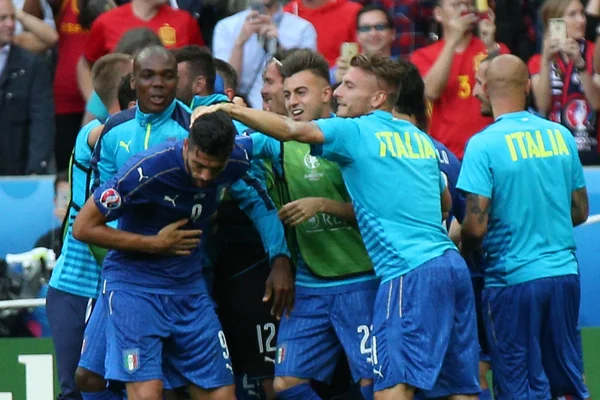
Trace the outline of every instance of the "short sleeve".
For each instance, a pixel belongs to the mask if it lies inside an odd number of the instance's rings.
[[[541,56],[540,54],[536,54],[530,58],[528,62],[528,68],[531,76],[539,73],[541,69]]]
[[[414,52],[410,58],[410,60],[418,69],[422,77],[426,76],[433,64],[435,60],[430,58],[427,53],[428,48],[424,48]]]
[[[106,47],[105,29],[102,18],[98,18],[92,25],[86,44],[83,55],[87,61],[91,64],[95,63],[97,60],[106,54],[107,54],[111,51]]]
[[[101,213],[106,217],[107,221],[113,221],[121,217],[124,212],[132,206],[146,203],[150,200],[142,196],[142,188],[146,187],[151,180],[140,180],[137,169],[141,168],[138,157],[133,156],[118,173],[112,178],[98,187],[94,192],[93,196],[96,206]]]
[[[448,178],[446,174],[442,171],[440,169],[439,179],[440,193],[443,193],[446,188],[448,185]]]
[[[458,179],[457,188],[465,192],[483,196],[488,198],[492,198],[493,180],[491,170],[490,158],[486,150],[484,142],[480,136],[474,136],[468,143],[465,152],[460,173]]]
[[[87,102],[86,107],[86,111],[87,111],[99,119],[103,120],[107,118],[109,114],[107,109],[97,94],[95,90],[93,90]]]
[[[315,145],[311,145],[311,154],[314,156],[320,156],[333,161],[343,164],[348,164],[354,161],[355,155],[359,153],[360,149],[360,130],[358,124],[354,119],[346,118],[327,118],[314,121],[324,135],[324,140],[323,144]]]
[[[269,160],[278,159],[280,154],[280,142],[277,140],[261,133],[254,133],[249,136],[252,140],[253,153],[252,154],[253,159],[265,159]]]

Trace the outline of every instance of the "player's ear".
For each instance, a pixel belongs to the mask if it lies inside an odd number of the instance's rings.
[[[225,94],[230,101],[232,101],[234,99],[235,95],[235,91],[231,88],[226,88],[225,90]]]
[[[488,97],[489,99],[489,88],[487,82],[488,81],[485,81],[481,83],[482,89],[487,99]]]
[[[203,76],[197,76],[192,85],[192,90],[194,95],[204,92],[206,87],[206,78]]]
[[[383,90],[380,90],[375,92],[372,98],[372,103],[371,105],[373,109],[377,109],[383,105],[387,100],[387,92]]]
[[[325,103],[329,103],[331,100],[333,92],[331,86],[327,86],[323,89],[322,94],[322,102]]]

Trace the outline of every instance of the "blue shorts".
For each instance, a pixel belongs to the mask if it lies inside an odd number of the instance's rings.
[[[106,378],[126,382],[136,382],[163,378],[162,362],[168,363],[178,375],[194,385],[204,389],[212,389],[234,384],[233,372],[226,341],[214,308],[214,303],[206,293],[195,295],[164,295],[126,290],[113,290],[104,295],[105,306],[108,312],[106,331],[107,336],[106,371]],[[165,376],[171,382],[171,373],[165,368]]]
[[[84,332],[81,350],[81,355],[78,366],[86,369],[103,377],[105,376],[106,335],[106,314],[102,298],[102,293],[95,303],[86,327]]]
[[[332,377],[340,355],[344,352],[348,359],[352,376],[355,381],[365,378],[371,378],[371,360],[370,337],[372,322],[373,306],[379,281],[374,280],[329,288],[311,288],[297,287],[294,309],[290,315],[281,319],[278,333],[275,372],[276,376],[289,376],[299,378],[316,380],[329,383]]]
[[[469,272],[463,259],[456,250],[448,250],[441,256],[431,260],[404,275],[381,284],[375,304],[373,338],[372,338],[374,390],[379,391],[401,384],[407,384],[425,391],[426,397],[443,397],[455,394],[476,394],[480,392],[478,366],[479,351],[473,291]]]
[[[582,345],[578,325],[580,302],[580,279],[578,274],[539,279],[507,287],[489,287],[484,289],[483,300],[486,308],[485,319],[492,359],[494,392],[497,399],[524,399],[553,398],[565,395],[570,395],[578,399],[585,399],[590,396],[583,381],[583,366]]]
[[[482,298],[485,280],[484,276],[471,276],[474,293],[476,314],[477,316],[477,326],[479,349],[480,347],[479,358],[480,362],[484,362],[491,363],[491,357],[489,353],[489,346],[487,342],[487,336],[485,330],[483,302]]]

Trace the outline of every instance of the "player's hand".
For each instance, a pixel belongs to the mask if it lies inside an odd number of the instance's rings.
[[[294,276],[289,258],[285,256],[281,256],[274,259],[273,264],[265,285],[265,293],[263,298],[263,302],[268,302],[272,297],[273,299],[271,312],[279,321],[284,312],[289,316],[294,306],[295,295]]]
[[[201,106],[194,109],[191,115],[190,120],[190,128],[192,127],[195,120],[200,116],[218,111],[226,111],[229,115],[229,112],[234,104],[232,103],[219,103],[214,105],[206,106]]]
[[[235,96],[232,100],[232,102],[236,105],[243,107],[248,107],[248,106],[242,97],[238,96]]]
[[[562,50],[568,57],[576,66],[583,62],[582,57],[580,45],[577,41],[572,38],[567,38],[562,44]]]
[[[316,197],[308,197],[293,201],[284,205],[278,213],[279,218],[287,225],[295,226],[314,216],[318,213],[323,211],[323,199]]]
[[[161,229],[155,237],[153,249],[158,253],[167,254],[178,256],[186,256],[190,255],[192,250],[196,248],[200,242],[201,230],[186,230],[180,229],[190,220],[186,218],[170,224]]]
[[[560,40],[555,38],[551,38],[549,34],[547,34],[544,39],[542,51],[542,58],[546,61],[551,61],[552,58],[556,56],[561,49],[561,44]]]
[[[448,26],[448,32],[445,34],[447,43],[455,46],[465,37],[466,33],[472,30],[476,26],[478,19],[475,13],[469,13],[462,15],[458,15],[450,19]]]

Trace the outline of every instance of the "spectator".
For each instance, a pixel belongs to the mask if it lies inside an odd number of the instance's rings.
[[[430,42],[430,36],[432,32],[432,28],[436,26],[433,16],[433,9],[437,0],[358,0],[363,4],[368,5],[370,4],[384,6],[393,17],[396,36],[392,48],[392,52],[393,56],[397,57],[401,56],[408,57],[415,51],[420,48],[427,46]]]
[[[316,28],[318,50],[326,59],[331,67],[335,65],[336,60],[340,54],[340,49],[343,42],[356,42],[356,18],[357,14],[361,8],[360,5],[348,0],[293,0],[284,7],[284,11],[292,13],[310,22]]]
[[[539,113],[552,121],[560,123],[569,129],[575,138],[582,164],[587,165],[595,165],[600,164],[598,137],[597,111],[600,107],[600,88],[594,80],[593,64],[594,44],[585,40],[586,20],[582,3],[578,0],[567,1],[561,0],[547,0],[540,9],[541,20],[547,33],[550,18],[563,18],[566,24],[567,39],[562,41],[545,34],[543,44],[542,54],[537,54],[531,58],[528,65],[532,80],[532,88],[536,107]]]
[[[512,54],[516,55],[526,62],[534,53],[536,42],[536,34],[535,23],[537,18],[538,0],[501,0],[495,2],[495,9],[497,30],[496,39],[500,42],[506,44]]]
[[[56,67],[53,86],[56,111],[56,124],[55,155],[56,167],[58,171],[68,168],[70,156],[84,115],[85,103],[77,83],[76,66],[79,59],[83,53],[89,34],[88,29],[93,21],[104,9],[97,10],[99,2],[71,0],[58,0],[57,5],[60,9],[56,18],[59,27],[58,50],[59,57]],[[104,1],[100,4],[114,7],[114,3]]]
[[[69,179],[67,171],[64,170],[57,173],[54,183],[54,209],[53,213],[56,218],[61,224],[61,226],[50,230],[39,238],[38,238],[33,248],[42,247],[55,251],[56,259],[60,256],[62,246],[63,232],[63,225],[67,211],[70,195],[70,190]]]
[[[317,45],[315,29],[309,22],[292,14],[283,11],[281,4],[276,0],[257,0],[264,8],[260,13],[249,9],[242,11],[220,21],[215,28],[213,43],[213,52],[215,57],[228,61],[235,69],[240,80],[239,92],[247,97],[251,107],[260,108],[262,104],[260,92],[262,85],[261,77],[269,58],[280,48],[290,48],[295,47],[316,49]]]
[[[56,44],[58,40],[58,35],[52,11],[48,3],[44,0],[18,0],[14,2],[16,14],[15,36],[13,43],[32,52],[39,53],[43,53],[48,50]],[[40,17],[27,12],[23,9],[26,3],[39,3],[40,11]]]
[[[223,84],[223,92],[231,102],[237,94],[238,82],[238,77],[236,72],[234,68],[228,63],[220,59],[215,58],[214,60],[217,73],[218,77],[221,77]],[[218,92],[217,81],[215,83],[215,92]]]
[[[13,43],[16,16],[16,12],[11,0],[0,0],[0,175],[46,174],[52,154],[55,133],[54,118],[54,106],[52,96],[50,69],[46,61],[40,56],[33,54]]]
[[[161,41],[157,34],[149,28],[142,27],[132,29],[125,33],[118,42],[114,52],[119,53],[127,54],[133,57],[143,48],[155,45],[162,45]],[[83,121],[83,126],[95,118],[103,121],[108,117],[108,111],[96,92],[93,90],[86,105],[86,112]]]
[[[465,145],[469,138],[494,121],[491,117],[481,117],[479,101],[471,94],[476,81],[474,76],[480,62],[491,52],[507,53],[508,49],[495,41],[495,25],[491,20],[487,20],[480,25],[480,33],[483,40],[475,36],[474,32],[478,19],[474,12],[473,0],[439,0],[433,12],[436,19],[441,25],[444,39],[416,51],[412,57],[412,61],[418,68],[424,78],[426,98],[432,106],[430,132],[433,137],[448,147],[461,160]]]
[[[214,89],[216,74],[213,57],[209,51],[198,46],[186,46],[176,51],[175,54],[178,66],[178,78],[176,98],[188,106],[192,107],[192,101],[195,96],[208,96],[214,94]]]
[[[385,8],[377,5],[368,5],[360,10],[356,18],[357,34],[358,41],[363,53],[368,55],[377,54],[388,57],[395,58],[392,54],[391,50],[395,35],[395,31],[392,18]],[[350,61],[338,56],[336,62],[336,66],[331,69],[330,73],[332,83],[341,82],[344,75],[349,67]]]
[[[133,28],[146,27],[151,29],[158,34],[164,46],[170,48],[179,48],[190,44],[204,45],[203,39],[196,21],[188,12],[173,8],[163,0],[133,0],[129,3],[118,7],[103,14],[93,23],[88,41],[83,55],[78,62],[77,71],[79,87],[86,101],[92,93],[91,74],[91,65],[102,56],[113,51],[124,33]]]

